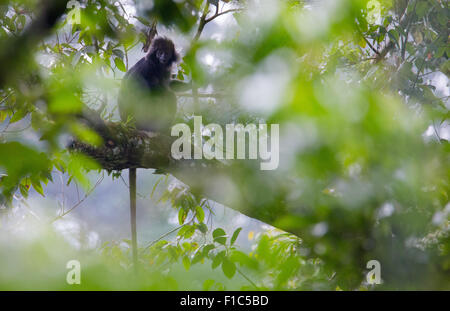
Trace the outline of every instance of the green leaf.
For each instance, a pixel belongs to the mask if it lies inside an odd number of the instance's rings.
[[[196,225],[200,232],[202,232],[204,235],[208,230],[208,226],[207,228],[206,224],[202,223],[200,223]]]
[[[203,284],[203,290],[205,291],[209,291],[213,285],[214,285],[215,281],[210,279],[207,279]]]
[[[126,72],[126,68],[124,63],[122,59],[117,57],[115,59],[114,57],[114,62],[116,66],[120,71],[125,72]]]
[[[209,252],[216,247],[215,246],[214,244],[209,244],[205,246],[204,246],[202,250],[202,251],[204,255],[204,256],[208,256]]]
[[[45,197],[41,183],[38,181],[33,181],[31,182],[34,189],[40,194],[44,197]]]
[[[398,32],[394,29],[390,29],[392,30],[389,30],[388,34],[391,39],[392,40],[396,42],[398,46],[399,39],[399,35]]]
[[[194,257],[191,263],[193,265],[201,261],[204,257],[204,253],[200,251],[197,251],[197,252]]]
[[[193,226],[188,226],[188,231],[187,229],[184,235],[184,238],[187,239],[189,239],[195,232],[195,227]]]
[[[153,198],[154,193],[158,185],[162,179],[162,177],[158,179],[154,185],[151,192],[150,197]]]
[[[214,239],[218,237],[224,236],[226,235],[225,231],[221,228],[219,228],[215,229],[212,233],[212,235]]]
[[[232,246],[236,240],[239,234],[242,229],[241,227],[237,229],[236,229],[233,234],[230,241],[230,246]]]
[[[186,211],[182,208],[180,208],[178,215],[178,220],[180,225],[184,224],[184,223],[186,219],[187,215]]]
[[[2,122],[6,119],[8,115],[6,111],[4,110],[0,110],[0,122]]]
[[[118,57],[122,60],[123,60],[124,56],[124,52],[122,50],[118,49],[114,49],[113,48],[112,53]]]
[[[231,260],[236,263],[238,263],[242,266],[244,266],[251,269],[255,269],[255,271],[258,267],[258,261],[254,258],[248,256],[248,255],[241,251],[235,250],[233,250],[230,255],[230,260]]]
[[[96,161],[89,157],[83,154],[77,153],[70,153],[67,166],[67,170],[71,176],[77,180],[83,188],[87,190],[91,187],[91,183],[87,177],[86,170],[95,170],[100,169],[99,165]]]
[[[99,147],[103,142],[103,139],[98,134],[98,133],[92,130],[88,127],[87,126],[80,123],[72,123],[70,127],[72,132],[80,141],[84,142],[93,146]]]
[[[185,239],[187,239],[191,237],[195,232],[195,227],[190,225],[186,225],[180,229],[177,235],[183,237]]]
[[[219,244],[225,245],[226,243],[226,235],[225,231],[221,228],[218,228],[214,230],[212,234],[213,236],[214,242],[221,243]]]
[[[31,148],[25,146],[17,142],[9,142],[7,143],[0,143],[0,163],[1,173],[7,172],[5,177],[0,173],[1,188],[4,194],[8,195],[15,191],[20,182],[21,179],[27,176],[31,176],[34,180],[35,183],[40,183],[40,178],[42,171],[48,171],[50,164],[45,154],[39,152]],[[37,190],[39,193],[40,186],[36,185]]]
[[[20,192],[23,197],[26,198],[28,197],[28,189],[25,185],[21,184],[20,183],[19,188]]]
[[[230,279],[234,276],[236,271],[236,267],[234,263],[229,260],[228,258],[224,258],[222,261],[222,270],[226,277],[230,278]]]
[[[225,245],[226,243],[227,238],[225,237],[216,237],[218,238],[214,239],[214,241],[220,244]]]
[[[196,218],[197,218],[199,222],[203,222],[205,215],[203,208],[199,206],[197,206],[195,207],[196,213]]]
[[[177,247],[175,247],[171,245],[170,244],[167,248],[168,252],[173,259],[176,260],[178,259],[179,255]]]
[[[188,256],[184,256],[182,259],[182,263],[184,268],[188,271],[191,265],[191,264],[190,260]]]
[[[182,245],[185,250],[189,252],[192,248],[192,244],[188,242],[184,242]]]
[[[25,108],[21,108],[21,109],[16,110],[10,120],[10,124],[14,123],[23,119],[28,113],[28,112]]]
[[[446,47],[442,46],[438,48],[434,56],[435,58],[439,58],[443,56],[446,50]]]
[[[20,15],[18,19],[18,20],[20,27],[18,28],[23,29],[23,27],[24,27],[26,23],[26,19],[25,15]]]
[[[211,264],[212,269],[214,269],[218,267],[222,262],[223,259],[225,255],[225,251],[222,251],[218,253],[214,258],[212,262],[212,266]]]

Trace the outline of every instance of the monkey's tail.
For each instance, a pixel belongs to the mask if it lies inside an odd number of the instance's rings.
[[[137,237],[136,214],[136,168],[129,168],[129,172],[130,204],[130,208],[131,230],[132,252],[134,270],[137,271],[138,260]]]

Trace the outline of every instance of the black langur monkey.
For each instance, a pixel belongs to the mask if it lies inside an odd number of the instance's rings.
[[[170,88],[171,80],[170,78],[172,65],[178,61],[179,57],[171,40],[163,37],[159,37],[154,39],[147,55],[137,62],[126,74],[122,82],[122,86],[119,96],[119,110],[122,121],[126,122],[130,116],[135,123],[136,129],[159,133],[168,131],[173,123],[177,109],[176,96]]]
[[[173,125],[177,108],[177,101],[176,96],[170,88],[170,85],[184,85],[182,81],[171,80],[171,69],[173,64],[179,60],[179,56],[172,41],[170,39],[162,37],[158,37],[153,40],[148,54],[136,63],[126,74],[122,82],[118,103],[119,110],[122,121],[126,122],[131,120],[135,124],[136,129],[158,133],[169,134],[171,126]],[[136,270],[137,268],[137,242],[136,219],[136,168],[129,168],[130,207],[133,261]]]

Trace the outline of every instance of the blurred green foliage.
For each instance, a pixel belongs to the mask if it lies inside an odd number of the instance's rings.
[[[229,232],[205,225],[205,210],[211,210],[205,198],[182,187],[169,187],[162,198],[178,210],[179,226],[175,240],[162,239],[140,249],[140,273],[137,279],[132,275],[128,241],[104,243],[100,255],[89,253],[83,262],[82,289],[335,289],[450,289],[449,192],[449,142],[439,134],[448,122],[448,97],[437,89],[443,80],[448,94],[449,60],[449,9],[446,0],[379,0],[376,12],[367,1],[352,0],[330,1],[321,7],[314,1],[218,1],[235,11],[230,12],[236,32],[222,40],[204,39],[192,40],[208,4],[208,17],[213,16],[216,8],[213,1],[154,1],[153,6],[138,10],[135,18],[124,8],[134,4],[126,1],[81,0],[81,24],[69,24],[64,14],[48,37],[28,51],[27,62],[14,63],[14,73],[0,87],[0,205],[14,205],[13,194],[27,197],[30,186],[43,196],[53,168],[66,173],[89,189],[86,170],[99,170],[98,166],[85,156],[67,153],[61,140],[67,133],[93,145],[101,144],[101,138],[78,122],[76,116],[86,105],[99,111],[106,120],[114,120],[114,108],[105,104],[112,101],[124,71],[131,67],[128,53],[146,39],[137,26],[149,26],[154,20],[192,41],[178,69],[177,78],[194,80],[198,86],[226,95],[215,99],[200,99],[194,106],[186,105],[180,108],[179,119],[190,124],[192,114],[203,115],[203,123],[262,122],[281,124],[281,157],[279,170],[263,174],[250,162],[240,161],[230,166],[231,195],[227,195],[231,207],[292,234],[275,229],[258,237],[251,252],[245,252],[234,244],[240,230]],[[50,232],[35,241],[18,243],[16,248],[2,237],[0,252],[0,289],[75,289],[65,283],[65,263],[75,252]],[[26,35],[39,1],[0,2],[0,49],[10,49],[9,40]],[[28,123],[40,140],[37,145],[7,132],[9,125],[17,122]],[[383,284],[374,287],[365,283],[366,263],[373,258],[381,262]],[[205,53],[218,61],[216,69],[204,61]],[[215,177],[198,175],[198,179],[206,179]],[[33,258],[27,262],[17,258]],[[424,135],[431,128],[433,135]],[[0,59],[3,65],[10,60]]]

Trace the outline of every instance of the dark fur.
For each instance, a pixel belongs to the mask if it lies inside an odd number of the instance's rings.
[[[176,97],[169,87],[172,64],[178,61],[179,57],[175,50],[174,44],[169,38],[159,37],[154,39],[147,55],[136,63],[126,74],[123,80],[121,90],[119,96],[119,110],[121,118],[125,122],[129,116],[134,118],[138,129],[153,131],[166,132],[173,123],[177,108]],[[160,54],[164,54],[164,59],[162,63]]]

